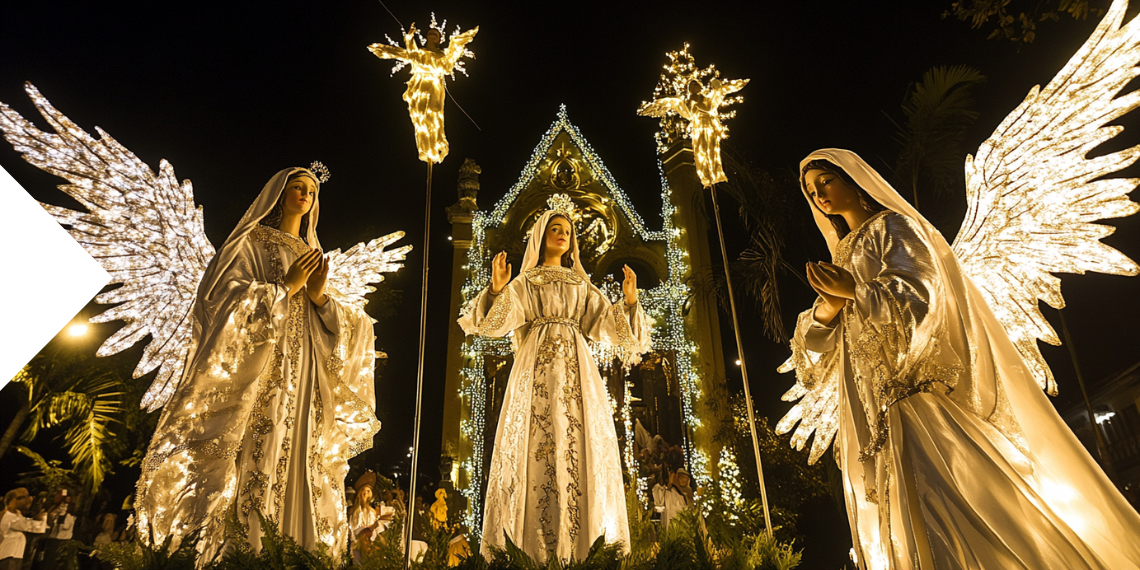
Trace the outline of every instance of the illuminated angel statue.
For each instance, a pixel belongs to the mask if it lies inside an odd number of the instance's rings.
[[[613,345],[626,363],[635,363],[650,346],[649,321],[638,302],[635,272],[625,266],[624,301],[613,303],[592,283],[582,267],[571,215],[553,204],[553,209],[542,214],[533,226],[519,275],[512,280],[504,252],[493,258],[491,284],[473,299],[459,323],[467,334],[501,337],[511,332],[516,351],[498,425],[488,478],[484,514],[482,553],[490,557],[490,547],[505,548],[505,536],[538,561],[584,559],[597,538],[620,543],[628,553],[629,531],[619,451],[608,391],[590,352],[586,339]]]
[[[199,566],[210,563],[230,539],[261,549],[259,512],[307,549],[325,543],[334,553],[344,549],[347,537],[343,486],[348,459],[369,448],[381,423],[375,418],[373,321],[363,310],[364,296],[384,273],[396,270],[410,248],[383,249],[404,235],[399,232],[323,256],[317,234],[321,183],[328,175],[323,166],[284,168],[269,180],[217,253],[204,234],[201,208],[195,208],[189,180],[179,184],[169,163],[161,161],[158,174],[100,129],[97,140],[70,121],[29,84],[27,92],[57,134],[42,132],[6,105],[0,104],[0,125],[8,141],[33,165],[69,180],[61,189],[88,209],[84,212],[43,205],[122,286],[97,296],[97,302],[118,305],[91,319],[95,322],[127,321],[98,351],[101,357],[119,352],[151,336],[134,376],[159,370],[141,405],[151,411],[164,407],[144,462],[134,504],[141,537],[152,545],[201,531]],[[227,521],[233,515],[246,537],[226,536]]]
[[[796,369],[797,383],[783,398],[800,401],[776,426],[781,434],[797,427],[791,442],[800,449],[815,431],[809,462],[818,460],[834,439],[835,458],[841,470],[854,547],[861,569],[944,568],[1019,569],[1140,569],[1140,518],[1055,411],[1042,389],[1055,393],[1055,384],[1035,340],[1059,342],[1036,303],[1064,306],[1054,273],[1100,272],[1133,276],[1140,268],[1121,253],[1098,241],[1113,231],[1092,221],[1130,215],[1140,208],[1126,197],[1138,180],[1103,178],[1140,158],[1140,146],[1088,160],[1084,155],[1121,130],[1104,126],[1140,105],[1138,94],[1114,98],[1140,71],[1140,18],[1121,28],[1126,2],[1117,0],[1085,46],[1043,90],[1036,88],[965,164],[969,210],[953,246],[861,158],[846,150],[826,149],[812,153],[801,164],[802,191],[832,254],[832,263],[807,264],[807,278],[819,296],[813,307],[799,315],[790,359],[780,370]]]
[[[658,117],[671,113],[679,115],[688,122],[687,135],[691,139],[697,172],[703,186],[707,188],[714,184],[727,181],[721,162],[720,142],[728,136],[728,130],[722,121],[721,108],[733,102],[728,96],[740,90],[748,83],[749,79],[723,81],[713,77],[707,88],[703,87],[700,80],[693,75],[686,83],[687,94],[670,97],[663,97],[643,104],[638,110],[638,115]]]
[[[447,22],[437,27],[433,14],[432,25],[425,35],[423,47],[417,45],[415,40],[416,30],[414,22],[404,36],[405,47],[401,47],[390,40],[391,45],[376,43],[367,48],[380,58],[398,60],[393,73],[406,65],[411,65],[411,73],[403,99],[407,102],[410,115],[415,131],[419,160],[430,163],[440,163],[448,154],[449,148],[444,129],[445,76],[454,74],[456,70],[464,73],[461,57],[475,57],[465,46],[472,41],[479,27],[460,33],[457,26],[456,33],[451,36],[446,49],[440,47],[447,39],[443,30]]]

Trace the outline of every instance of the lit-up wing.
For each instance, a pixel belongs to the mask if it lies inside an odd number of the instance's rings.
[[[122,286],[95,297],[98,303],[119,305],[89,319],[97,323],[119,320],[127,322],[96,351],[100,357],[115,354],[151,335],[133,375],[137,378],[159,368],[157,376],[140,403],[143,408],[155,410],[167,401],[181,379],[191,341],[191,311],[202,274],[215,251],[204,233],[201,208],[195,206],[190,181],[179,183],[170,164],[162,159],[157,173],[98,127],[98,141],[53,107],[30,83],[25,90],[56,134],[44,133],[8,106],[0,103],[0,126],[6,138],[29,163],[70,182],[58,187],[85,207],[86,213],[42,203],[43,206],[86,250]]]
[[[1123,130],[1121,126],[1104,126],[1140,105],[1140,91],[1114,98],[1127,83],[1140,73],[1140,18],[1121,28],[1127,1],[1116,0],[1091,37],[1043,90],[1035,87],[965,164],[969,210],[952,248],[1023,355],[1041,387],[1054,396],[1057,392],[1056,383],[1036,344],[1038,339],[1059,346],[1058,336],[1039,311],[1039,299],[1058,309],[1064,306],[1059,280],[1052,273],[1082,273],[1089,271],[1134,276],[1140,268],[1124,254],[1098,241],[1115,230],[1092,221],[1135,214],[1139,207],[1126,197],[1140,179],[1102,179],[1140,159],[1140,146],[1090,159],[1085,155]]]
[[[839,412],[839,388],[843,372],[837,349],[826,353],[820,353],[809,350],[804,346],[803,338],[797,333],[790,341],[792,356],[777,369],[781,374],[794,370],[796,374],[796,384],[781,397],[783,401],[800,401],[776,424],[775,433],[784,434],[796,428],[790,442],[797,450],[802,450],[814,431],[815,435],[809,457],[809,464],[814,464],[828,448],[838,430]],[[814,312],[814,307],[801,313],[797,320],[797,331],[805,330],[812,321]]]
[[[368,284],[381,282],[384,278],[383,273],[391,273],[402,267],[401,263],[412,246],[403,246],[393,250],[385,251],[385,247],[404,237],[404,232],[397,232],[375,239],[368,243],[359,243],[343,253],[338,249],[328,254],[330,268],[326,286],[327,291],[342,300],[363,309],[366,302],[363,296],[376,290]]]
[[[803,450],[808,439],[815,433],[808,461],[809,464],[814,464],[828,448],[838,430],[839,411],[839,384],[841,379],[832,366],[822,366],[826,373],[820,378],[814,378],[809,369],[815,367],[804,361],[797,362],[797,356],[793,356],[777,370],[782,373],[795,369],[797,373],[797,383],[780,399],[791,402],[799,400],[776,425],[775,430],[777,434],[784,434],[795,428],[790,444],[798,450]],[[801,353],[800,358],[820,355],[806,355]]]
[[[681,116],[687,120],[691,120],[691,113],[688,105],[681,97],[666,97],[647,102],[643,102],[637,111],[638,115],[662,118],[669,113],[674,113]]]

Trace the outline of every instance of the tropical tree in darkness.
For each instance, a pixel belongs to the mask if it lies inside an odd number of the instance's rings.
[[[1019,45],[1033,43],[1036,37],[1037,24],[1048,21],[1058,21],[1067,15],[1077,21],[1086,20],[1090,15],[1100,19],[1105,13],[1106,0],[957,0],[942,14],[943,18],[954,17],[961,21],[969,21],[973,29],[980,29],[991,25],[995,26],[987,39],[1004,39]]]
[[[924,73],[921,81],[910,86],[902,104],[902,113],[904,118],[901,122],[891,119],[896,128],[895,140],[902,147],[893,172],[900,189],[909,189],[913,197],[913,205],[918,208],[920,187],[934,195],[953,189],[960,189],[964,181],[964,138],[968,130],[978,117],[971,94],[972,88],[986,80],[977,69],[962,65],[949,67],[943,66],[935,67]]]
[[[778,285],[780,275],[790,268],[793,275],[800,275],[784,258],[786,239],[790,229],[788,223],[790,213],[789,196],[796,197],[799,193],[794,175],[779,179],[727,149],[722,158],[729,180],[718,187],[737,201],[739,216],[748,235],[749,244],[730,265],[734,283],[741,292],[752,298],[760,316],[764,335],[774,342],[783,343],[789,339],[783,323]],[[722,274],[713,274],[717,292],[723,306],[727,308],[727,293]]]
[[[45,432],[63,430],[61,435],[77,477],[90,492],[96,490],[111,471],[113,458],[121,453],[123,444],[114,430],[124,410],[123,397],[129,387],[124,375],[113,363],[67,353],[49,345],[12,379],[12,387],[4,393],[16,394],[21,400],[20,407],[0,438],[0,458],[9,451],[19,432],[21,441],[29,443]]]

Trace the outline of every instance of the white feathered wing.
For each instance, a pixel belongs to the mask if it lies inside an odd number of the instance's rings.
[[[1093,34],[1045,88],[1034,87],[1023,101],[965,163],[968,210],[952,249],[1016,345],[1042,388],[1056,396],[1057,384],[1035,341],[1062,344],[1038,308],[1039,299],[1058,309],[1064,307],[1059,280],[1053,273],[1082,273],[1086,271],[1135,276],[1140,267],[1122,253],[1098,241],[1114,232],[1113,227],[1091,223],[1102,219],[1129,216],[1140,208],[1126,197],[1140,179],[1102,178],[1130,165],[1140,158],[1140,146],[1090,159],[1086,154],[1124,130],[1121,126],[1105,126],[1140,105],[1139,91],[1115,98],[1122,88],[1140,73],[1140,17],[1121,26],[1127,1],[1116,0]]]
[[[96,296],[97,303],[118,305],[90,318],[93,323],[123,320],[127,323],[103,343],[96,355],[105,357],[123,351],[151,335],[133,375],[136,379],[158,368],[158,374],[139,405],[152,412],[165,404],[180,383],[191,346],[191,313],[200,279],[216,251],[204,233],[202,208],[195,206],[191,181],[178,182],[171,165],[162,159],[157,173],[101,129],[95,128],[100,138],[95,139],[52,106],[32,84],[26,84],[27,93],[56,134],[43,132],[11,108],[0,102],[0,127],[5,137],[32,165],[69,181],[59,188],[86,208],[86,212],[40,203],[121,286]],[[382,273],[397,271],[411,246],[385,251],[385,247],[403,237],[403,232],[396,232],[342,252],[338,249],[330,253],[327,289],[343,301],[364,309],[366,294],[375,290],[368,284],[383,281]]]

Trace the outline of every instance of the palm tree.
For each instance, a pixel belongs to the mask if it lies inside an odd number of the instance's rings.
[[[905,118],[901,124],[891,118],[897,130],[895,138],[902,148],[894,170],[896,180],[903,187],[909,186],[913,196],[913,205],[918,208],[918,189],[921,184],[933,194],[960,187],[964,174],[963,162],[966,154],[962,147],[966,132],[980,114],[972,108],[971,88],[985,81],[985,77],[976,69],[962,65],[949,67],[939,66],[924,72],[921,82],[910,86],[902,104],[902,111]]]
[[[62,436],[78,478],[94,492],[112,470],[111,457],[119,453],[122,446],[112,428],[124,411],[121,399],[127,384],[122,373],[106,362],[94,362],[93,358],[64,353],[57,348],[40,352],[11,382],[21,393],[21,406],[0,439],[0,457],[5,456],[22,427],[21,441],[32,442],[44,429],[61,428],[66,430]]]
[[[749,235],[750,244],[731,265],[733,278],[747,295],[753,298],[766,337],[781,344],[789,339],[783,323],[777,277],[785,270],[792,269],[792,275],[800,275],[784,260],[785,240],[788,230],[789,196],[799,195],[791,181],[779,181],[766,171],[741,158],[726,148],[722,158],[729,180],[720,187],[738,202],[740,219]],[[723,277],[719,277],[717,285],[718,297],[723,286]]]

